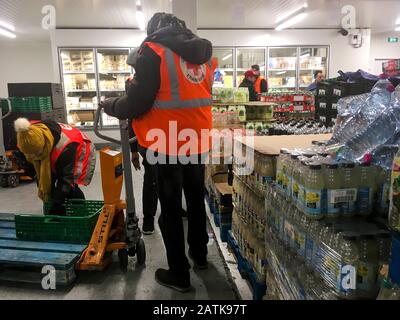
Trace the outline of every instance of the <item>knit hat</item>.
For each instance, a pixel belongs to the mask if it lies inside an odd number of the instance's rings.
[[[44,148],[45,144],[45,139],[42,127],[36,126],[31,124],[28,119],[24,118],[18,118],[14,123],[15,130],[17,133],[17,140],[18,148],[25,154],[30,154],[28,155],[37,154],[41,154]]]
[[[246,79],[247,78],[255,76],[255,74],[253,70],[249,70],[247,71],[246,71],[244,75]]]

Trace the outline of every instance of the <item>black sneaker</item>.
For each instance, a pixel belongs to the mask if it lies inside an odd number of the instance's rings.
[[[154,221],[148,221],[144,220],[143,222],[142,233],[145,235],[150,235],[154,233]]]
[[[158,269],[155,274],[155,280],[161,285],[171,288],[180,292],[188,292],[191,288],[190,279],[190,275],[188,272],[187,276],[177,275],[173,273],[169,270],[162,269]]]
[[[192,260],[194,264],[194,268],[201,270],[204,270],[208,268],[208,265],[207,258],[205,257],[201,259],[194,258],[194,257],[190,249],[189,250],[189,256],[191,260]]]

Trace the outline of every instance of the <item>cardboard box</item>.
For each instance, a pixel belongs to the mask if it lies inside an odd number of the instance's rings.
[[[314,135],[300,135],[266,136],[244,137],[237,137],[236,140],[247,146],[251,147],[258,152],[265,155],[275,156],[279,155],[282,148],[294,149],[295,148],[307,148],[311,146],[313,141],[322,141],[329,140],[332,135],[330,134],[318,134]],[[252,140],[254,141],[254,146],[250,145]]]

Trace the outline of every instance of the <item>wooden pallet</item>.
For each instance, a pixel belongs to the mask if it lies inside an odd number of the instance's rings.
[[[55,267],[56,273],[56,285],[66,286],[72,284],[76,278],[75,271],[75,264],[86,247],[86,245],[62,243],[23,241],[17,239],[15,229],[14,215],[0,213],[0,280],[6,281],[32,283],[41,283],[43,278],[47,274],[42,274],[43,267],[47,265]]]

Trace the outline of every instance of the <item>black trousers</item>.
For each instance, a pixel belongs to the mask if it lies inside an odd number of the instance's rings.
[[[201,259],[206,257],[207,253],[208,234],[206,227],[206,213],[204,199],[205,192],[204,179],[204,165],[200,164],[156,164],[155,167],[157,186],[161,207],[161,214],[159,220],[159,224],[166,249],[168,262],[170,270],[177,273],[187,272],[190,268],[185,252],[185,244],[183,222],[181,213],[182,197],[182,189],[183,189],[187,205],[188,228],[187,241],[192,254],[196,258]]]
[[[148,163],[145,158],[143,158],[144,176],[142,198],[144,219],[144,223],[153,223],[155,215],[157,210],[158,198],[156,184],[155,170],[153,166]]]

